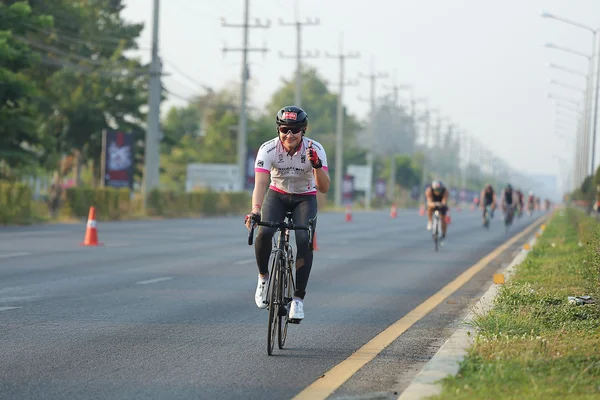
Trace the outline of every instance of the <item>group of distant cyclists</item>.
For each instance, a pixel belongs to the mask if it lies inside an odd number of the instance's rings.
[[[502,210],[510,220],[516,215],[521,217],[526,209],[527,215],[532,215],[534,211],[542,208],[540,198],[534,195],[534,191],[529,191],[526,201],[524,193],[520,189],[514,190],[511,184],[507,184],[500,196],[500,206]],[[496,193],[491,184],[486,184],[479,197],[476,201],[480,206],[483,211],[482,219],[485,225],[487,218],[487,211],[491,210],[491,217],[493,217],[494,212],[498,204]],[[546,198],[544,206],[549,209],[551,205],[550,201]]]
[[[294,223],[301,225],[316,223],[317,211],[317,192],[328,193],[330,183],[325,149],[320,143],[305,136],[308,124],[308,116],[304,110],[295,106],[285,106],[278,111],[276,116],[277,136],[261,145],[257,154],[255,162],[255,182],[252,197],[252,209],[245,219],[245,224],[249,230],[254,229],[260,221],[283,221],[287,212],[291,212]],[[296,288],[289,306],[289,318],[299,321],[304,318],[304,301],[307,285],[313,262],[313,251],[310,247],[309,231],[296,231]],[[272,239],[277,229],[260,225],[255,243],[255,255],[259,273],[255,296],[255,302],[258,308],[267,308],[267,283],[269,279],[269,259],[272,249]],[[438,210],[441,216],[441,241],[445,239],[448,226],[447,219],[449,191],[440,180],[434,180],[425,190],[428,217],[427,230],[432,230],[432,215]],[[501,206],[504,212],[523,212],[525,205],[524,194],[519,190],[514,190],[509,183],[504,189],[501,195]],[[484,212],[484,222],[488,208],[493,214],[497,204],[496,194],[492,186],[487,184],[476,201]],[[540,208],[540,200],[534,196],[533,192],[529,192],[526,205],[529,213]]]

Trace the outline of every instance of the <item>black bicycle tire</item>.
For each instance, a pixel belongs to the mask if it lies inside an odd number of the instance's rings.
[[[286,270],[285,277],[282,281],[282,285],[280,287],[282,294],[283,292],[282,301],[282,307],[285,307],[285,303],[287,302],[287,298],[292,298],[294,289],[292,273],[291,269],[286,262]],[[279,349],[283,349],[287,338],[288,329],[289,325],[289,310],[287,310],[286,315],[282,316],[280,315],[278,319],[278,345]],[[285,282],[287,286],[283,285]]]
[[[267,355],[272,356],[275,343],[275,337],[277,334],[276,324],[277,320],[277,313],[278,309],[277,305],[278,289],[279,274],[278,261],[280,258],[280,251],[276,251],[273,257],[271,268],[271,277],[269,281],[269,297],[268,308],[269,312],[268,321],[267,344]]]
[[[434,246],[436,253],[439,249],[439,245],[438,243],[439,237],[439,220],[438,218],[435,222],[434,237]]]

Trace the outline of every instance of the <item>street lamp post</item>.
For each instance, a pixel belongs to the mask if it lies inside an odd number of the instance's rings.
[[[584,109],[583,113],[578,118],[571,114],[560,112],[562,110],[556,110],[556,115],[574,119],[579,122],[577,130],[576,143],[574,156],[574,166],[575,170],[574,175],[575,182],[583,182],[586,176],[588,157],[587,159],[588,151],[588,142],[585,138],[590,137],[586,133],[586,120],[587,114]],[[562,103],[574,104],[577,108],[581,103],[569,97],[556,95],[551,93],[548,97]],[[584,105],[586,102],[584,98]]]
[[[594,29],[586,25],[564,18],[546,12],[542,12],[542,17],[556,20],[588,31],[592,33],[592,51],[590,59],[590,70],[588,82],[588,86],[590,89],[590,106],[592,102],[592,95],[591,91],[593,82],[594,62],[596,59],[600,50],[596,51],[596,40],[598,29]],[[591,162],[591,175],[594,175],[597,126],[599,93],[600,87],[600,65],[598,65],[597,69],[595,89],[595,96],[593,107],[592,145]]]
[[[577,123],[576,127],[569,127],[562,125],[564,129],[575,129],[576,133],[573,160],[574,160],[573,165],[574,170],[573,172],[573,176],[575,183],[582,181],[584,179],[587,168],[583,163],[582,157],[580,155],[583,150],[583,140],[582,136],[583,128],[583,124],[581,119],[582,115],[580,111],[578,116],[568,113],[562,112],[560,109],[556,111],[556,116],[564,118]],[[555,119],[555,125],[566,123],[566,121],[562,119]],[[580,104],[577,102],[566,98],[562,98],[562,101],[564,101],[575,104]]]

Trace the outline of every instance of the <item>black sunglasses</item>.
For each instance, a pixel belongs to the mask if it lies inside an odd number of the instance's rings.
[[[295,135],[301,132],[302,132],[303,128],[301,127],[293,127],[279,126],[278,129],[279,133],[286,134],[289,132],[290,132]]]

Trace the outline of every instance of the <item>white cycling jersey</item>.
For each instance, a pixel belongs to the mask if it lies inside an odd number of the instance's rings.
[[[281,193],[290,194],[295,194],[316,195],[317,191],[312,166],[306,155],[306,150],[310,140],[312,142],[312,146],[316,151],[322,163],[324,170],[328,169],[327,165],[326,152],[321,144],[311,139],[304,137],[301,144],[295,153],[291,154],[284,148],[279,138],[278,137],[266,142],[260,147],[256,157],[255,166],[255,173],[270,173],[271,178],[270,189]]]

